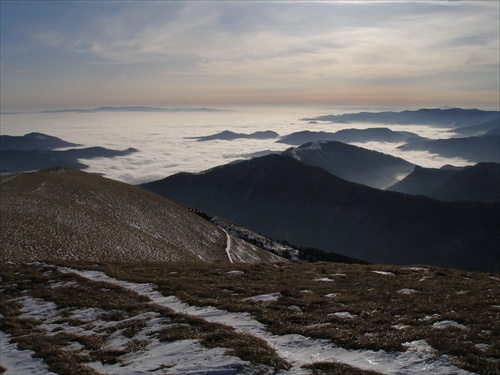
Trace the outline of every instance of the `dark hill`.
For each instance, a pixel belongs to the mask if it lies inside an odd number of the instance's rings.
[[[187,138],[190,139],[195,139],[198,141],[223,140],[248,139],[271,139],[275,138],[279,136],[279,134],[273,131],[268,130],[266,131],[259,131],[249,134],[241,133],[237,133],[227,130],[222,131],[222,132],[206,136],[192,137]]]
[[[89,166],[79,161],[79,159],[90,159],[100,157],[109,157],[125,156],[138,151],[137,149],[131,148],[123,150],[114,150],[101,147],[88,147],[90,148],[72,149],[62,151],[54,150],[0,150],[0,171],[5,172],[31,171],[56,167],[62,165],[75,169],[84,169]]]
[[[438,199],[450,201],[457,200],[464,200],[494,202],[500,200],[500,164],[496,163],[480,163],[474,166],[468,167],[455,170],[451,169],[435,169],[416,167],[415,170],[401,181],[388,188],[387,190],[401,192],[409,194],[419,194]]]
[[[0,261],[39,261],[48,259],[98,262],[102,261],[115,262],[174,261],[217,261],[221,262],[238,261],[260,262],[281,259],[229,234],[215,225],[167,199],[130,185],[82,172],[58,168],[50,171],[3,176],[0,182],[1,202]]]
[[[34,132],[20,136],[0,135],[0,150],[50,150],[58,148],[81,146],[78,144],[68,142],[56,137],[40,133]]]
[[[317,131],[313,131],[305,130],[303,131],[295,132],[284,136],[276,142],[278,143],[282,143],[290,145],[295,145],[297,146],[306,143],[316,141],[330,141],[335,139],[335,133],[331,132]]]
[[[286,240],[297,246],[309,246],[376,263],[408,264],[423,263],[463,269],[488,271],[499,270],[500,222],[499,203],[444,202],[420,196],[413,196],[379,190],[346,181],[327,172],[320,168],[306,165],[284,155],[270,155],[265,157],[226,165],[198,174],[181,173],[142,186],[149,190],[190,206],[224,217],[248,228],[279,240]]]
[[[406,142],[409,138],[418,139],[423,139],[415,133],[403,131],[394,131],[387,128],[370,128],[368,129],[347,129],[341,130],[335,133],[336,140],[347,143],[355,142],[359,142],[361,143],[373,141],[384,142]]]
[[[414,165],[400,158],[395,157],[378,152],[347,144],[335,141],[320,142],[308,143],[296,148],[289,149],[283,153],[300,161],[304,164],[321,167],[332,174],[347,180],[378,188],[385,188],[395,183],[402,175],[405,176],[413,171]]]

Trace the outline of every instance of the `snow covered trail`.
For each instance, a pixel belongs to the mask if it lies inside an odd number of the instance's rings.
[[[224,324],[232,327],[238,331],[251,334],[266,341],[283,358],[294,366],[289,370],[280,372],[284,374],[308,374],[309,372],[301,367],[306,364],[327,361],[333,361],[342,362],[361,369],[377,371],[386,374],[429,374],[442,375],[446,374],[465,375],[471,373],[451,365],[444,358],[435,358],[434,349],[422,340],[406,343],[407,351],[403,352],[388,353],[384,351],[362,350],[349,350],[335,346],[329,340],[315,339],[296,334],[282,335],[274,335],[266,331],[265,326],[246,313],[234,313],[222,310],[209,306],[190,306],[174,296],[164,296],[156,290],[155,284],[142,284],[114,279],[99,271],[80,270],[63,267],[57,267],[61,272],[74,273],[91,280],[105,282],[121,286],[148,298],[154,303],[171,309],[177,312],[192,315],[213,322]]]
[[[233,245],[232,242],[233,242],[231,236],[225,229],[221,228],[219,229],[222,229],[224,231],[227,237],[227,244],[225,249],[230,263],[234,263],[234,262],[231,255],[231,249]]]

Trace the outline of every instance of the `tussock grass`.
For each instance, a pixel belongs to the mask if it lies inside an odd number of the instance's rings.
[[[492,275],[422,266],[410,267],[322,263],[312,264],[289,263],[274,264],[215,264],[173,263],[161,265],[101,265],[97,267],[111,276],[138,282],[154,282],[164,295],[175,295],[187,303],[202,306],[210,305],[233,312],[248,312],[268,326],[269,331],[279,335],[296,333],[311,337],[328,339],[344,348],[395,351],[406,351],[404,343],[423,339],[436,350],[436,355],[450,355],[456,366],[482,374],[500,374],[500,292],[498,275]],[[281,298],[271,302],[259,302],[245,301],[246,297],[281,292]],[[432,324],[448,320],[464,325],[465,329],[453,327],[437,328]],[[339,316],[334,313],[350,313],[352,318]],[[235,270],[243,273],[232,274]]]
[[[41,358],[47,363],[49,370],[59,374],[98,374],[84,363],[99,361],[104,364],[121,363],[120,357],[127,353],[145,351],[149,343],[148,340],[134,338],[146,325],[146,321],[139,316],[147,312],[154,312],[168,322],[168,327],[158,332],[155,336],[163,341],[174,341],[184,339],[199,340],[201,344],[209,348],[221,347],[227,349],[228,353],[250,362],[267,365],[279,369],[288,369],[290,365],[262,340],[250,335],[239,333],[230,327],[174,312],[166,308],[151,304],[149,299],[121,287],[103,282],[91,281],[74,274],[62,273],[51,267],[42,267],[34,265],[21,265],[3,264],[0,273],[4,292],[1,296],[2,310],[2,329],[9,334],[22,350],[31,350],[35,352],[35,356]],[[57,305],[59,318],[53,323],[65,324],[76,327],[82,327],[94,333],[90,334],[58,332],[61,328],[56,328],[49,332],[38,319],[22,317],[22,306],[18,298],[28,295],[38,300],[49,301]],[[99,320],[112,323],[104,329],[95,328],[92,322],[83,322],[72,317],[72,311],[92,308],[100,310]],[[105,346],[109,337],[117,332],[129,340],[123,349],[111,349]],[[82,350],[66,350],[67,346],[75,342],[83,346]]]
[[[269,346],[264,340],[255,337],[249,334],[239,333],[236,334],[233,329],[221,324],[213,323],[209,323],[201,319],[194,317],[180,315],[174,325],[165,329],[158,333],[158,337],[163,341],[175,341],[191,338],[196,338],[205,346],[209,348],[219,347],[228,348],[228,354],[236,356],[244,360],[261,363],[279,369],[286,369],[290,368],[290,364],[278,356]]]
[[[436,350],[436,356],[447,355],[459,367],[480,374],[500,374],[500,281],[497,275],[467,272],[429,267],[407,267],[321,263],[315,264],[281,263],[277,264],[177,263],[108,263],[88,264],[65,262],[66,266],[99,270],[115,278],[140,283],[154,283],[163,295],[174,295],[191,305],[210,306],[234,312],[248,312],[266,326],[271,333],[280,335],[297,333],[309,337],[326,339],[343,348],[383,350],[390,352],[406,350],[405,343],[423,339]],[[32,350],[49,364],[51,371],[62,373],[93,373],[86,363],[94,361],[111,364],[127,352],[144,350],[148,343],[135,337],[147,323],[138,315],[153,311],[169,323],[156,334],[161,341],[196,339],[208,348],[219,347],[227,349],[228,353],[254,363],[285,369],[290,365],[263,341],[251,335],[239,333],[227,326],[180,314],[149,303],[147,299],[121,287],[101,282],[90,281],[73,274],[63,274],[50,267],[3,264],[1,272],[3,292],[1,296],[3,329],[25,348]],[[102,312],[99,319],[113,323],[105,330],[95,330],[93,335],[73,335],[46,331],[37,319],[21,318],[19,298],[27,295],[55,303],[60,311],[61,321],[73,326],[83,326],[90,323],[77,321],[72,314],[75,309],[94,308]],[[337,363],[316,363],[307,367],[315,374],[367,374],[371,373]],[[116,351],[105,347],[106,339],[114,332],[119,332],[129,340],[127,346]],[[274,301],[254,302],[246,298],[280,292],[280,298]],[[68,351],[63,348],[73,342],[81,343],[86,351]],[[438,328],[434,325],[444,321],[455,322],[448,327]]]

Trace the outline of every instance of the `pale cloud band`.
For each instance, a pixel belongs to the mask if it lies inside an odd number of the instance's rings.
[[[77,101],[93,104],[149,104],[232,103],[285,101],[307,103],[337,101],[401,101],[432,100],[447,104],[480,104],[490,106],[499,101],[499,1],[427,1],[242,2],[211,1],[197,2],[91,2],[76,3],[44,1],[38,2],[2,3],[2,105],[12,107],[37,102],[42,105],[62,106],[72,94]]]

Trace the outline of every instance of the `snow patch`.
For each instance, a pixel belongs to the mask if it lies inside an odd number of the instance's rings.
[[[338,296],[340,294],[338,293],[330,293],[326,295],[325,296],[325,297],[332,298],[334,298]]]
[[[147,351],[140,353],[136,353],[132,352],[120,357],[124,363],[108,364],[103,364],[97,361],[88,365],[102,374],[145,374],[154,373],[174,375],[189,374],[210,374],[233,375],[243,372],[246,363],[236,357],[225,355],[225,349],[218,348],[212,349],[208,349],[204,347],[196,340],[181,340],[169,343],[157,342],[148,346]]]
[[[388,271],[379,271],[375,270],[377,271],[372,271],[370,272],[382,275],[390,276],[394,276],[396,275],[392,272]]]
[[[330,315],[335,316],[344,319],[353,319],[357,317],[357,315],[346,311],[344,312],[336,312],[328,315]]]
[[[312,281],[323,282],[332,282],[336,280],[329,278],[317,278]]]
[[[474,347],[479,350],[484,351],[488,350],[491,346],[491,345],[484,343],[477,343],[479,344],[475,344]]]
[[[58,375],[48,371],[48,367],[42,359],[32,357],[35,353],[29,350],[20,350],[16,343],[10,343],[10,335],[0,330],[0,342],[1,364],[6,370],[2,375],[17,375],[21,374],[42,375]]]
[[[227,274],[234,275],[240,275],[245,273],[242,271],[236,270],[231,271],[227,272]]]
[[[420,292],[414,289],[404,288],[399,290],[398,289],[397,293],[407,295],[409,295]]]
[[[427,272],[429,271],[429,269],[421,267],[409,267],[405,269],[416,271],[420,271]]]
[[[251,334],[266,341],[283,358],[292,364],[292,368],[288,371],[281,371],[282,374],[304,374],[309,373],[300,367],[305,364],[323,361],[334,361],[343,362],[358,368],[377,371],[387,374],[431,374],[440,375],[452,373],[458,375],[465,375],[470,373],[449,364],[445,358],[435,358],[435,351],[423,340],[406,343],[407,351],[403,352],[388,353],[382,350],[377,351],[369,350],[349,350],[335,346],[329,340],[321,339],[315,339],[296,334],[276,335],[267,332],[265,326],[246,313],[233,313],[208,306],[192,306],[185,303],[174,296],[166,297],[156,291],[154,284],[140,284],[114,279],[99,271],[89,271],[77,270],[64,267],[58,267],[61,272],[72,272],[95,281],[102,281],[121,286],[149,298],[154,303],[171,309],[177,312],[188,314],[213,322],[230,326],[240,332]],[[215,362],[219,366],[220,374],[233,373],[226,361],[230,361],[223,353],[213,349],[216,353],[205,362],[201,361],[197,364],[209,369],[201,373],[215,372],[210,366]],[[174,355],[177,369],[181,369],[182,364],[189,366],[196,359],[196,349],[185,358],[182,354]],[[165,354],[170,352],[164,349],[160,350],[150,347],[145,357],[151,352],[151,358],[159,358],[165,363]],[[137,364],[136,370],[152,367],[149,361],[142,363],[134,359],[131,365]],[[177,370],[169,369],[168,374],[179,374]],[[171,343],[174,349],[180,342]],[[121,373],[130,373],[130,369],[126,369]],[[185,367],[184,373],[189,372]],[[205,348],[203,353],[209,352]],[[211,362],[211,358],[217,359]]]
[[[281,297],[281,293],[277,292],[274,293],[266,294],[265,294],[247,298],[243,299],[243,301],[262,302],[267,302],[276,301]]]
[[[63,281],[59,282],[55,282],[51,284],[51,287],[54,288],[62,288],[74,286],[79,285],[75,282],[72,282]]]
[[[436,322],[431,326],[434,328],[440,329],[449,328],[466,329],[467,327],[455,321],[451,320],[446,320],[442,321]]]
[[[397,325],[393,325],[392,327],[398,330],[400,330],[408,328],[410,326],[403,324],[395,324]]]

